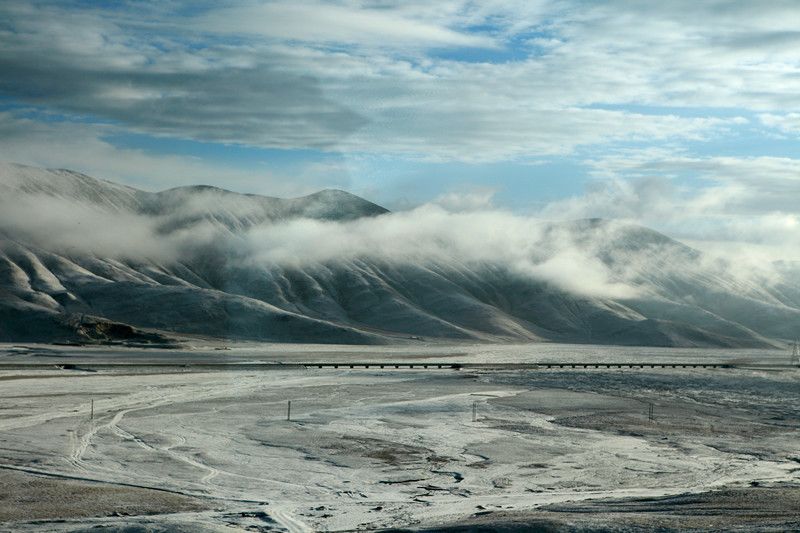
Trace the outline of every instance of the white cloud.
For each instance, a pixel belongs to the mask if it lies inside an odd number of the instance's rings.
[[[800,113],[788,113],[784,114],[760,114],[759,118],[764,125],[771,127],[788,134],[800,134]]]
[[[800,259],[800,159],[765,157],[697,157],[661,150],[639,152],[624,152],[596,159],[592,162],[597,177],[585,194],[554,202],[542,210],[541,215],[550,218],[604,217],[635,222],[653,227],[705,249],[704,241],[709,249],[721,250],[723,243],[728,243],[728,255],[752,253],[744,250],[758,250],[758,255],[771,254],[771,259]]]
[[[193,26],[209,31],[234,34],[253,34],[272,39],[318,43],[339,43],[385,47],[400,47],[409,48],[442,46],[481,47],[495,47],[496,43],[489,37],[457,31],[444,25],[429,22],[431,11],[419,5],[417,11],[396,5],[368,5],[370,3],[302,1],[273,1],[269,2],[248,2],[241,4],[218,7],[188,22]]]
[[[594,246],[602,246],[602,240],[587,247],[585,243],[579,244],[572,232],[553,228],[539,219],[518,216],[502,211],[482,210],[465,213],[452,213],[430,203],[413,210],[343,223],[302,219],[254,228],[246,237],[252,260],[258,263],[294,266],[366,259],[393,264],[411,264],[422,267],[469,265],[497,265],[521,275],[548,282],[569,291],[588,296],[615,298],[633,297],[637,290],[618,277],[594,254]]]
[[[571,153],[578,147],[632,140],[655,143],[668,139],[699,140],[737,123],[736,119],[678,117],[668,112],[649,114],[600,107],[629,105],[723,107],[768,111],[800,108],[799,47],[786,45],[797,38],[792,23],[800,13],[796,5],[777,3],[754,7],[679,3],[660,4],[541,2],[438,3],[300,2],[277,1],[216,6],[206,13],[185,17],[177,7],[148,7],[151,19],[144,23],[123,11],[112,12],[59,5],[5,6],[7,32],[0,31],[0,66],[5,74],[0,89],[13,97],[66,112],[109,119],[140,132],[216,142],[280,148],[315,148],[396,155],[433,160],[492,161]],[[437,46],[463,48],[488,47],[501,61],[454,61],[426,51]],[[501,59],[509,51],[518,54],[512,62]]]
[[[652,152],[637,153],[625,153],[598,159],[592,163],[599,175],[637,177],[691,177],[696,186],[688,191],[692,196],[692,203],[700,210],[716,210],[731,214],[747,214],[786,210],[791,211],[800,209],[795,200],[800,192],[800,160],[786,157],[743,157],[721,156],[698,157],[689,155]]]
[[[52,251],[78,255],[93,254],[103,257],[140,260],[171,261],[177,260],[181,252],[182,240],[168,236],[158,235],[157,220],[125,211],[110,211],[101,209],[89,202],[67,201],[61,198],[44,195],[4,195],[0,200],[0,229],[4,230],[0,244],[7,244],[9,236],[16,241],[30,243]]]
[[[450,212],[465,212],[481,210],[485,210],[492,207],[492,199],[496,191],[490,188],[482,188],[478,187],[464,192],[459,192],[451,191],[441,195],[431,202]]]

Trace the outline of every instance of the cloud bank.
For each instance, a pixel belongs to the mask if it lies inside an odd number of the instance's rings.
[[[754,8],[739,3],[720,10],[715,4],[653,3],[489,2],[448,1],[433,6],[415,2],[272,2],[249,2],[190,9],[179,2],[106,11],[90,5],[50,3],[4,5],[0,45],[0,92],[20,101],[70,114],[123,124],[134,131],[197,140],[275,148],[318,148],[439,160],[488,161],[572,153],[577,147],[622,141],[705,138],[731,122],[732,118],[681,115],[669,110],[640,113],[623,106],[734,108],[764,111],[764,124],[777,124],[784,110],[800,108],[796,71],[796,6],[774,2]],[[448,50],[465,51],[450,58]]]
[[[697,157],[669,151],[632,151],[600,158],[592,162],[596,178],[584,194],[549,203],[540,213],[542,217],[559,219],[601,217],[649,225],[680,239],[686,240],[706,251],[723,252],[732,259],[755,255],[765,260],[800,260],[800,177],[800,161],[791,158],[775,157]],[[701,183],[691,183],[685,176],[701,179]]]
[[[303,218],[260,224],[243,231],[234,231],[216,222],[217,218],[202,216],[220,209],[246,219],[252,215],[247,199],[224,201],[211,196],[195,198],[166,215],[153,216],[122,209],[100,207],[95,203],[42,194],[6,195],[0,201],[0,227],[6,238],[73,257],[93,256],[136,262],[172,263],[207,254],[218,254],[232,267],[265,268],[304,268],[330,264],[364,261],[398,266],[407,265],[424,268],[503,268],[515,274],[550,283],[574,293],[591,297],[626,298],[636,295],[636,289],[622,279],[596,256],[598,242],[579,242],[577,234],[536,219],[495,210],[483,210],[454,213],[432,204],[409,211],[359,219],[348,222],[326,221]],[[191,224],[165,231],[180,219],[193,220]]]

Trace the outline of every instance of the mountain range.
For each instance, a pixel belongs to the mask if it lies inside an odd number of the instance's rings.
[[[325,190],[299,198],[285,199],[237,193],[209,186],[180,187],[160,192],[148,192],[66,170],[43,169],[7,163],[0,165],[0,341],[114,343],[163,346],[197,338],[275,342],[371,344],[426,341],[513,342],[562,342],[637,345],[755,347],[780,346],[800,330],[800,275],[791,265],[765,265],[763,269],[744,269],[734,261],[714,259],[658,232],[640,226],[598,219],[552,222],[482,214],[451,215],[434,206],[398,214],[342,190]]]

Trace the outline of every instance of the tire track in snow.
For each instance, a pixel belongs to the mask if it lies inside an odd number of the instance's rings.
[[[289,533],[310,533],[314,531],[314,529],[305,523],[291,515],[285,508],[279,508],[275,509],[270,509],[268,514],[277,522],[288,530]]]
[[[202,484],[208,484],[210,480],[216,477],[220,474],[220,470],[190,458],[172,450],[172,447],[162,448],[157,448],[147,443],[139,437],[125,430],[114,424],[111,429],[119,436],[124,439],[132,441],[144,449],[157,454],[164,453],[168,455],[173,459],[177,461],[182,462],[191,466],[208,472],[199,480]]]

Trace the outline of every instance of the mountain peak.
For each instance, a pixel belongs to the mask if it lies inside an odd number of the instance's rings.
[[[310,194],[301,197],[299,198],[316,197],[327,197],[334,198],[338,197],[359,198],[358,196],[344,190],[332,188],[326,188]]]
[[[335,189],[324,189],[315,193],[291,200],[298,215],[309,218],[314,218],[326,220],[352,220],[363,217],[370,217],[388,213],[387,209],[346,191]]]
[[[339,189],[325,189],[302,197],[285,199],[255,194],[244,194],[211,185],[192,185],[175,187],[154,193],[144,191],[66,169],[47,169],[13,163],[0,163],[0,190],[14,196],[50,196],[92,205],[107,210],[164,216],[168,218],[167,228],[187,227],[199,221],[212,221],[232,229],[244,229],[263,222],[301,217],[328,220],[351,220],[383,214],[388,210],[353,194]]]
[[[108,209],[119,210],[136,209],[140,203],[141,195],[146,194],[137,189],[105,180],[98,179],[79,172],[66,169],[47,169],[7,162],[0,162],[0,191],[15,195],[42,195],[67,199],[95,205]]]

